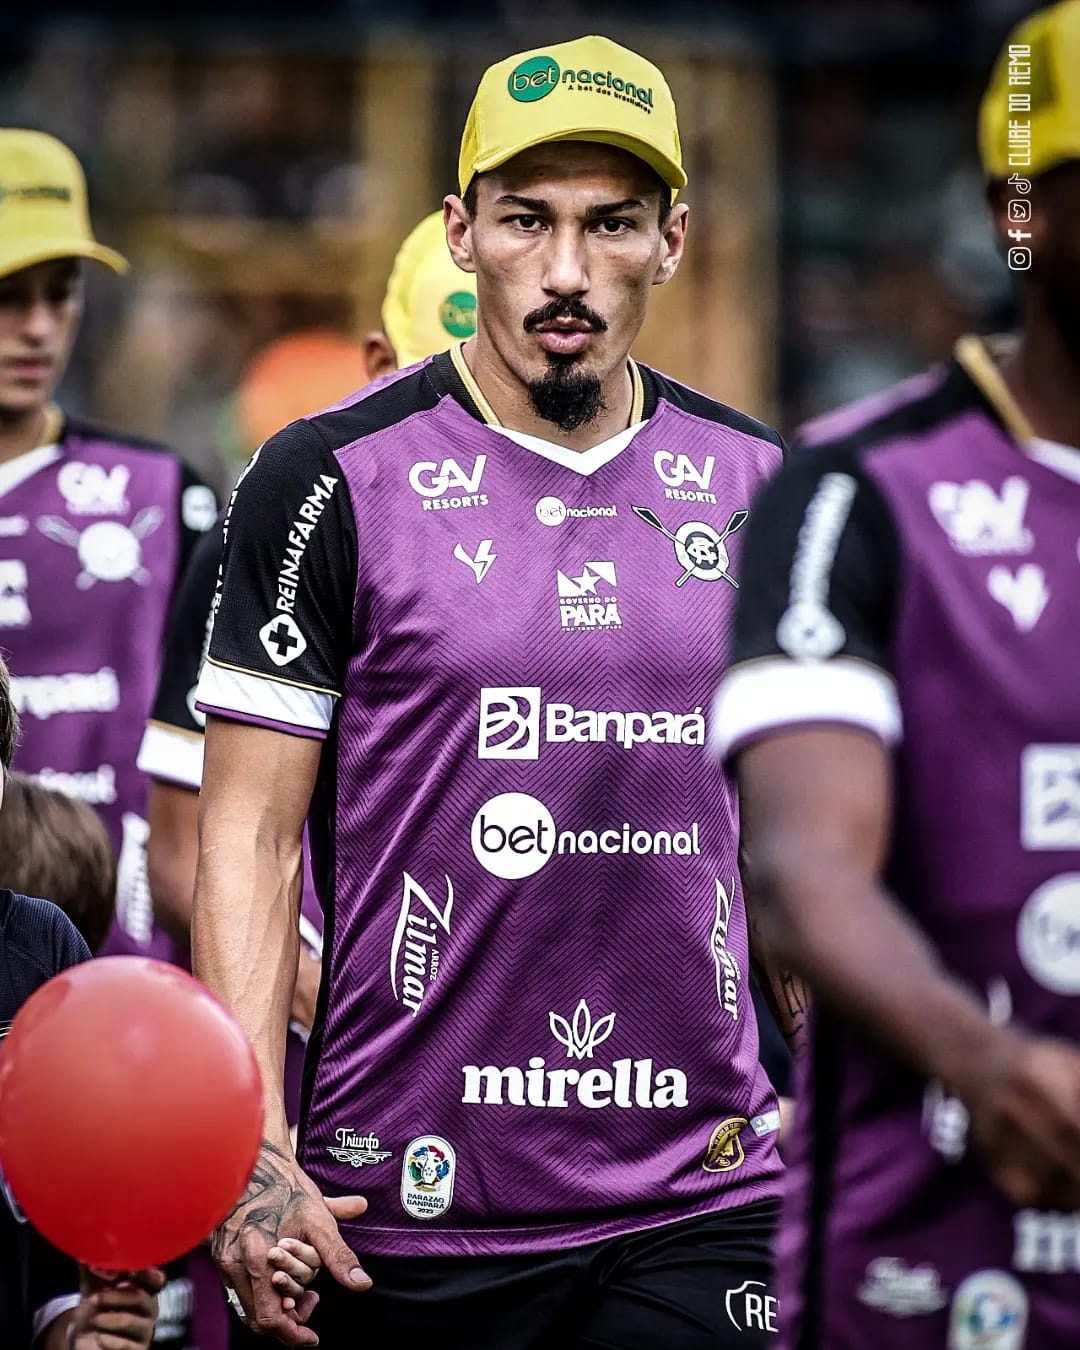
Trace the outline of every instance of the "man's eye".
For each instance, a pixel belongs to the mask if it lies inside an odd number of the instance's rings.
[[[532,230],[541,224],[540,218],[535,215],[519,215],[513,218],[518,225],[527,230]]]
[[[607,218],[599,222],[599,228],[601,232],[613,235],[621,233],[629,229],[629,222],[616,218]]]

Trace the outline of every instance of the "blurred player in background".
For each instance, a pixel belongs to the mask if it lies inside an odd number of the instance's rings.
[[[210,616],[221,561],[222,525],[221,519],[199,542],[179,590],[169,623],[158,691],[137,762],[151,780],[148,864],[155,914],[161,925],[186,947],[190,939],[192,897],[198,848],[197,827],[198,793],[202,781],[204,718],[195,707],[195,687],[205,654]],[[425,218],[408,236],[395,259],[382,310],[383,330],[368,333],[363,340],[364,367],[352,369],[350,382],[334,390],[321,386],[331,400],[352,393],[365,374],[370,383],[397,368],[399,354],[410,365],[475,332],[475,282],[456,268],[447,249],[442,211]],[[290,1030],[285,1059],[285,1112],[291,1128],[299,1118],[304,1046],[314,1019],[322,953],[323,917],[309,869],[305,868],[299,924],[299,962],[290,1011]],[[295,385],[275,398],[275,408],[288,422],[313,410]],[[208,1350],[223,1337],[212,1325],[213,1315],[203,1307],[198,1312],[201,1350]],[[232,1321],[233,1342],[246,1338],[240,1323]],[[263,413],[263,403],[250,400],[250,407]],[[349,372],[339,366],[334,373],[344,379]]]
[[[721,693],[715,727],[721,750],[737,762],[756,884],[780,950],[821,996],[797,1118],[793,1181],[779,1252],[786,1345],[794,1350],[1071,1350],[1080,1340],[1080,427],[1080,0],[1026,19],[999,58],[980,112],[980,143],[995,223],[1004,249],[1021,240],[1023,323],[1018,342],[962,339],[952,364],[810,425],[803,454],[761,495],[746,545],[732,670]],[[1030,93],[1030,113],[1017,113],[1016,91]]]
[[[166,1281],[163,1272],[153,1269],[140,1271],[117,1284],[109,1284],[52,1247],[27,1222],[0,1171],[0,1344],[7,1350],[126,1350],[149,1347],[155,1334],[156,1295]],[[0,1041],[7,1034],[18,1011],[27,999],[54,975],[90,958],[90,950],[71,922],[55,904],[19,893],[0,886]],[[8,772],[18,739],[19,723],[11,698],[7,668],[0,659],[0,808],[0,829],[6,825],[5,789],[9,784]],[[91,871],[97,868],[101,852],[99,840],[91,839],[86,861]]]
[[[145,873],[146,781],[134,763],[153,694],[164,625],[173,591],[194,541],[215,519],[214,497],[175,456],[118,433],[66,417],[52,400],[71,351],[82,310],[81,259],[91,259],[123,272],[125,260],[94,240],[88,220],[84,174],[72,153],[58,141],[40,132],[0,129],[0,646],[10,652],[12,695],[23,722],[19,769],[97,809],[119,856],[117,919],[105,949],[169,957],[172,944],[154,925]]]
[[[709,782],[696,757],[736,591],[746,505],[783,456],[776,432],[629,359],[653,287],[673,277],[684,247],[687,207],[672,200],[685,181],[672,94],[655,65],[601,37],[509,57],[483,75],[461,144],[458,196],[446,198],[447,239],[457,265],[477,278],[476,337],[270,439],[242,475],[227,515],[222,583],[198,699],[208,719],[193,937],[196,970],[237,1014],[256,1044],[268,1090],[280,1080],[293,969],[305,818],[327,924],[324,978],[308,1059],[298,1164],[281,1102],[268,1097],[267,1141],[247,1193],[214,1237],[221,1268],[259,1330],[311,1345],[311,1330],[284,1316],[266,1258],[283,1236],[306,1237],[329,1269],[311,1325],[329,1348],[429,1342],[445,1347],[764,1347],[777,1326],[769,1256],[779,1179],[776,1097],[758,1063],[733,785]]]

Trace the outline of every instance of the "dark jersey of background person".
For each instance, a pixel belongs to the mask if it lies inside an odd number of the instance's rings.
[[[947,967],[986,999],[991,1015],[1076,1044],[1080,1037],[1080,566],[1080,452],[1012,435],[1021,420],[983,343],[965,338],[952,364],[813,425],[788,470],[761,494],[747,543],[731,673],[719,700],[714,731],[726,755],[780,730],[829,724],[860,729],[892,747],[895,773],[894,833],[885,882],[933,941]],[[781,1344],[801,1350],[993,1346],[997,1350],[1067,1350],[1080,1344],[1080,1215],[1018,1211],[992,1183],[968,1149],[964,1108],[860,1039],[857,1029],[817,1016],[797,1113],[790,1182],[778,1256],[785,1327]]]
[[[23,1350],[53,1317],[78,1302],[79,1272],[75,1262],[52,1247],[27,1222],[0,1172],[0,1330],[0,1345],[6,1350]],[[36,990],[56,974],[91,958],[88,947],[66,915],[56,905],[0,889],[0,1038],[6,1036],[19,1009]]]
[[[154,924],[145,873],[146,779],[136,768],[136,756],[155,687],[162,636],[172,594],[192,546],[217,513],[213,495],[174,455],[123,434],[68,418],[54,441],[0,466],[0,647],[9,652],[12,696],[23,725],[15,767],[94,806],[106,824],[118,856],[117,920],[101,954],[133,952],[170,958],[173,943]]]
[[[138,758],[138,767],[148,776],[198,793],[202,781],[205,716],[195,707],[195,688],[208,646],[211,613],[219,572],[223,539],[223,523],[221,517],[198,542],[177,593],[169,619],[158,688]],[[306,849],[299,935],[310,954],[318,960],[322,955],[323,917],[311,874],[308,853]],[[294,1023],[287,1042],[285,1092],[287,1116],[290,1126],[298,1122],[306,1029]]]
[[[701,761],[707,703],[724,667],[721,640],[734,608],[745,508],[784,453],[775,431],[631,362],[635,406],[627,430],[582,454],[500,427],[457,347],[272,437],[244,473],[227,515],[222,591],[198,697],[207,712],[325,740],[311,825],[314,871],[326,908],[329,954],[307,1072],[300,1160],[324,1190],[363,1189],[371,1208],[349,1234],[368,1253],[417,1257],[541,1253],[751,1204],[778,1194],[776,1097],[758,1062],[758,1037],[747,986],[748,941],[738,882],[736,792]]]

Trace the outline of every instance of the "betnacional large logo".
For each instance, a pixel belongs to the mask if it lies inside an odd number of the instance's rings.
[[[694,822],[688,829],[655,831],[638,828],[627,821],[609,828],[558,829],[551,811],[537,798],[526,793],[514,792],[499,794],[478,808],[470,829],[473,854],[487,872],[502,879],[518,880],[533,876],[556,855],[695,856],[701,854],[699,822]]]

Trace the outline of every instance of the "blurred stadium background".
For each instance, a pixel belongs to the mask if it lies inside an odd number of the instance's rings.
[[[157,0],[152,4],[40,5],[5,14],[0,63],[0,124],[50,130],[74,148],[87,168],[97,234],[132,258],[133,272],[123,282],[88,268],[89,315],[61,396],[66,408],[170,442],[223,489],[250,450],[259,401],[281,378],[304,381],[302,350],[291,373],[250,376],[252,360],[274,339],[315,329],[357,337],[379,325],[379,307],[393,255],[406,232],[453,187],[458,139],[472,90],[486,63],[517,50],[598,30],[637,47],[663,66],[679,104],[693,211],[688,259],[676,284],[659,292],[638,350],[643,359],[788,431],[804,417],[879,388],[947,354],[957,334],[1010,321],[1010,278],[990,239],[975,152],[975,108],[992,59],[1010,24],[1038,6],[1009,0],[873,0],[729,3],[701,0],[514,0],[453,4],[430,0]]]

